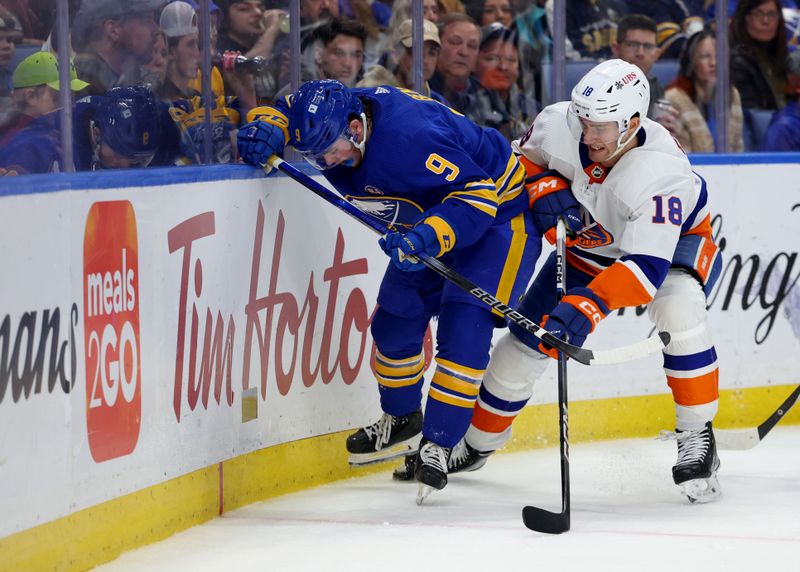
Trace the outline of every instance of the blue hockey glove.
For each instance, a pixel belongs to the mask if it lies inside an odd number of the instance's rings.
[[[578,346],[582,346],[588,336],[609,312],[607,305],[590,289],[585,287],[577,287],[569,290],[562,300],[549,315],[544,316],[542,326],[556,337],[561,338],[567,333],[569,343]],[[539,345],[539,351],[557,359],[557,350],[542,341]]]
[[[425,268],[424,264],[415,259],[411,260],[406,257],[422,252],[432,256],[438,256],[441,250],[438,237],[432,226],[422,223],[405,233],[391,232],[379,239],[379,244],[385,253],[390,256],[395,266],[404,271],[416,271]]]
[[[569,181],[567,180],[555,170],[546,170],[534,176],[527,178],[525,185],[529,199],[529,207],[532,213],[536,226],[546,237],[550,242],[554,242],[554,228],[559,216],[564,218],[568,230],[577,233],[582,229],[583,223],[580,211],[580,206],[572,194]]]
[[[283,130],[276,125],[262,121],[254,121],[241,127],[237,135],[238,150],[241,158],[246,162],[255,166],[266,167],[268,158],[273,155],[282,156],[285,145],[285,135]],[[270,170],[267,174],[271,174],[275,170]]]

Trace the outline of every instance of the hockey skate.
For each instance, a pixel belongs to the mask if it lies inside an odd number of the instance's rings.
[[[451,450],[440,446],[423,439],[420,443],[420,447],[416,459],[415,476],[419,484],[416,505],[421,505],[427,496],[434,490],[441,490],[447,485],[448,461]]]
[[[448,474],[453,474],[461,472],[468,472],[475,471],[483,467],[491,453],[482,453],[473,448],[463,439],[452,449],[448,462]],[[415,479],[416,459],[416,455],[407,455],[404,460],[404,464],[393,472],[393,479],[400,481],[409,481]]]
[[[347,438],[346,447],[350,454],[349,461],[350,465],[365,465],[379,462],[410,454],[415,454],[418,448],[423,419],[421,409],[403,416],[393,416],[386,413],[375,423],[358,430]]]
[[[676,438],[678,448],[678,460],[672,469],[674,483],[680,486],[690,502],[704,503],[712,501],[719,497],[721,493],[717,472],[720,462],[717,453],[711,422],[707,422],[704,428],[698,430],[688,431],[677,430],[673,433],[668,433],[668,438]]]

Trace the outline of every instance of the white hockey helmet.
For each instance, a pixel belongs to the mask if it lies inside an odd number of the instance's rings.
[[[623,135],[628,129],[631,118],[638,114],[640,118],[646,117],[650,102],[649,83],[644,73],[635,65],[619,59],[610,59],[599,64],[586,73],[572,90],[569,112],[570,126],[574,134],[580,139],[581,128],[579,118],[594,122],[617,122],[620,134],[618,144],[622,146],[629,141],[635,132],[631,134],[622,141]]]

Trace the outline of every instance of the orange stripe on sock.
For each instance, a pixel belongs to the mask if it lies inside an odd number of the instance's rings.
[[[509,428],[517,415],[503,416],[497,415],[482,408],[478,402],[475,406],[472,419],[472,425],[482,431],[489,433],[500,433]]]
[[[718,389],[719,373],[718,368],[711,372],[697,377],[689,378],[678,378],[667,376],[668,384],[672,390],[674,401],[680,405],[689,406],[706,404],[718,399],[719,395]]]

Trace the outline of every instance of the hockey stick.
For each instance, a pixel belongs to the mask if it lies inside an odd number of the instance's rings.
[[[800,396],[800,386],[798,386],[777,409],[766,420],[756,427],[752,428],[737,430],[714,429],[714,434],[717,444],[721,449],[734,450],[744,450],[753,448],[766,436],[793,406],[797,401]]]
[[[559,351],[558,358],[558,392],[560,447],[560,466],[562,507],[561,512],[557,513],[531,506],[524,506],[522,513],[523,521],[526,527],[532,530],[545,533],[558,534],[568,531],[570,527],[570,489],[569,464],[568,419],[567,373],[567,360],[565,355]],[[557,222],[556,245],[556,282],[559,302],[566,293],[565,262],[565,250],[566,228],[564,222],[560,217]]]
[[[648,338],[630,345],[608,350],[592,350],[572,345],[554,336],[518,312],[496,298],[434,257],[420,252],[418,257],[427,267],[489,306],[511,322],[525,329],[543,341],[584,365],[608,365],[631,361],[658,352],[670,343],[671,338],[669,332],[659,332]],[[326,201],[349,214],[382,236],[387,230],[381,221],[362,211],[312,178],[277,156],[272,156],[269,160],[269,165],[282,171]]]

